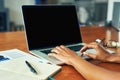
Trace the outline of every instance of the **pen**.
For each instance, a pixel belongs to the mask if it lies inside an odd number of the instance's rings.
[[[48,79],[49,80],[55,80],[53,77],[49,76]]]
[[[39,74],[37,72],[33,67],[28,61],[25,61],[26,65],[29,67],[30,71],[34,73],[35,74]]]
[[[0,61],[3,61],[8,60],[10,59],[5,57],[1,55],[0,56]]]

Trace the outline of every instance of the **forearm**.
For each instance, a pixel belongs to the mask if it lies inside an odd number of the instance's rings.
[[[116,80],[120,79],[120,73],[111,71],[108,70],[97,66],[90,63],[80,58],[74,58],[76,59],[72,60],[71,65],[80,73],[88,80]]]

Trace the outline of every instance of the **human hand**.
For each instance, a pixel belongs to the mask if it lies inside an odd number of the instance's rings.
[[[71,65],[71,62],[77,57],[78,57],[75,51],[71,50],[68,48],[62,45],[60,46],[58,46],[53,49],[52,51],[50,51],[52,52],[47,55],[52,56],[58,59],[64,63],[70,65]]]
[[[109,60],[109,58],[113,55],[109,54],[109,53],[103,46],[98,43],[94,42],[91,43],[86,45],[80,50],[81,53],[85,55],[94,59],[100,60],[104,62],[110,61]],[[92,48],[96,50],[96,52],[97,53],[93,54],[89,52],[86,52],[87,49],[89,49]]]

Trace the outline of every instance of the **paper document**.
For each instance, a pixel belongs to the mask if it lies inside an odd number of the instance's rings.
[[[26,53],[17,49],[15,49],[11,50],[3,51],[9,53],[10,51],[10,55],[12,51],[12,55],[14,53],[19,53],[17,54],[21,57],[14,58],[16,59],[12,58],[11,59],[4,62],[4,61],[0,63],[0,79],[3,80],[45,80],[49,77],[47,76],[51,76],[59,71],[61,68],[60,66],[53,64],[46,63],[42,62],[41,61],[40,59],[32,55]],[[26,65],[25,61],[29,61],[29,62],[34,68],[37,72],[39,74],[33,74],[35,73],[31,72],[30,68]],[[7,55],[5,55],[8,57],[11,57]]]

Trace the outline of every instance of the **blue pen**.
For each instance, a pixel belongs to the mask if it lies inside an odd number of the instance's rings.
[[[53,77],[49,76],[48,79],[49,80],[55,80]]]
[[[37,72],[28,61],[25,61],[26,65],[29,67],[30,71],[36,74],[39,74]]]
[[[0,61],[3,61],[8,60],[10,59],[5,57],[1,55],[0,56]]]

